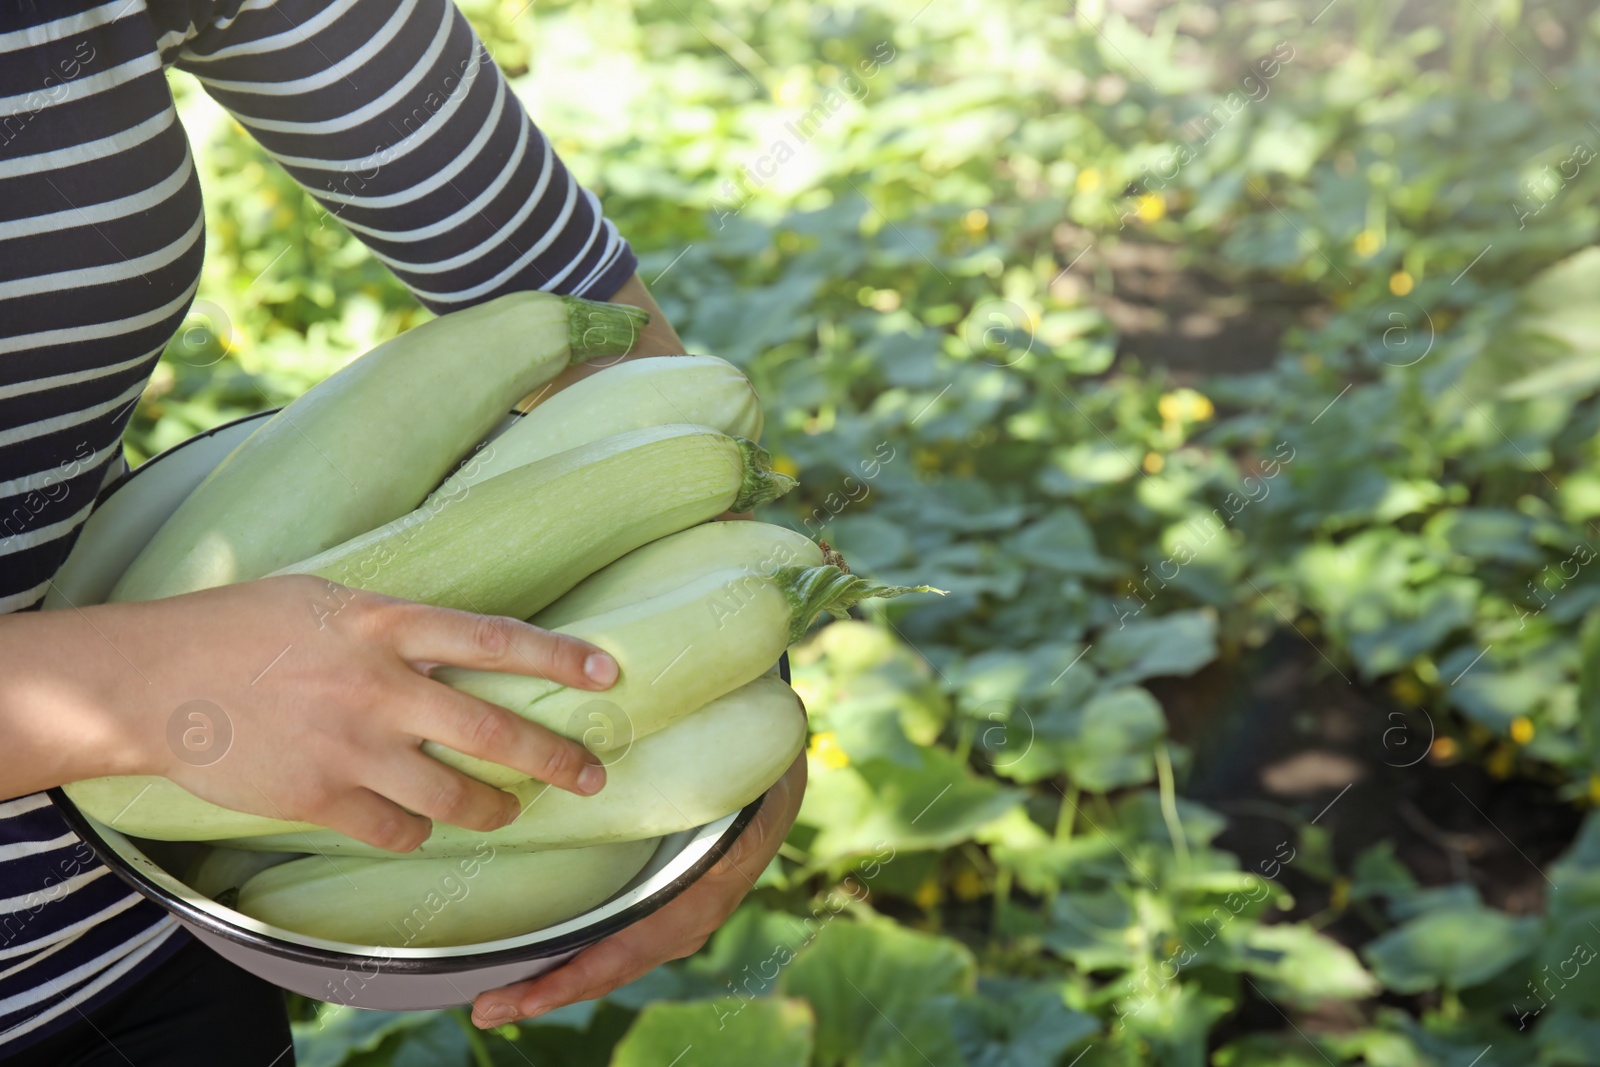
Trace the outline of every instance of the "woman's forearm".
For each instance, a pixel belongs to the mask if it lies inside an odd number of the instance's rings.
[[[137,665],[122,657],[104,630],[111,621],[96,619],[106,608],[0,616],[0,798],[12,798],[80,779],[104,775],[149,773],[150,756],[144,736],[148,714],[141,711],[151,686],[141,678]]]

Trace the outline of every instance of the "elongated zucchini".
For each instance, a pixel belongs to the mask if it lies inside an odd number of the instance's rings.
[[[486,848],[460,857],[444,859],[371,858],[311,856],[265,870],[244,884],[236,909],[264,923],[310,936],[364,946],[419,948],[477,944],[534,932],[588,911],[612,897],[641,870],[659,844],[651,839],[542,853]]]
[[[484,833],[436,823],[431,836],[409,857],[453,857],[470,855],[486,846],[499,851],[559,849],[655,837],[703,825],[740,809],[769,789],[804,747],[807,730],[803,704],[783,680],[766,676],[733,691],[669,727],[638,741],[624,753],[614,754],[605,789],[588,798],[528,781],[510,789],[524,805],[522,816],[503,829]],[[372,857],[394,855],[338,833],[325,830],[302,834],[237,839],[228,843],[242,849],[276,850],[299,847],[326,854]]]
[[[767,673],[789,645],[803,604],[791,598],[788,584],[747,569],[733,568],[711,572],[657,596],[563,625],[557,630],[609,650],[619,664],[618,682],[603,693],[567,688],[544,678],[446,667],[435,671],[432,677],[578,741],[600,756],[625,748],[695,712],[705,704]],[[429,754],[478,779],[500,787],[511,786],[527,777],[519,772],[427,742],[422,746]]]
[[[818,566],[824,561],[821,547],[803,535],[774,525],[752,521],[723,521],[706,523],[651,542],[631,552],[593,574],[535,616],[531,621],[550,630],[658,595],[720,570],[738,568],[768,575],[785,566]]]
[[[113,588],[113,601],[147,600],[256,578],[354,537],[413,509],[470,448],[487,434],[515,402],[566,367],[570,359],[626,352],[646,315],[636,309],[523,291],[433,320],[384,343],[304,393],[239,445],[174,512]]]
[[[412,513],[279,572],[314,574],[346,585],[430,604],[526,619],[598,569],[645,543],[704,521],[728,509],[747,510],[787,492],[794,480],[770,470],[765,452],[752,443],[693,425],[668,425],[614,435],[514,469],[445,498],[436,498]]]
[[[614,434],[656,425],[679,424],[705,425],[733,437],[759,441],[763,423],[759,400],[745,375],[731,364],[713,356],[687,355],[643,358],[620,363],[581,380],[552,395],[467,459],[433,495],[446,497],[511,469]]]
[[[236,811],[204,800],[164,777],[151,775],[97,777],[63,785],[63,791],[83,813],[125,834],[157,840],[182,841],[208,841],[248,834],[283,833],[320,829],[313,823],[277,819]],[[290,845],[276,851],[310,851]]]
[[[183,880],[191,888],[205,896],[231,906],[236,900],[238,891],[249,879],[268,868],[300,858],[305,853],[283,853],[250,851],[217,847],[206,847],[190,866]]]

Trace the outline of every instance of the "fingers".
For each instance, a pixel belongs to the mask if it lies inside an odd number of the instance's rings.
[[[420,702],[424,712],[411,732],[463,753],[502,765],[583,797],[597,793],[605,784],[606,770],[586,748],[540,725],[526,721],[504,708],[465,694],[437,682],[427,681],[433,699]]]
[[[399,805],[368,789],[356,788],[326,806],[324,813],[310,812],[311,820],[376,847],[397,852],[411,852],[428,838],[432,828],[430,820],[407,811]]]
[[[515,796],[475,780],[419,752],[386,758],[375,766],[376,775],[370,785],[373,790],[397,804],[428,819],[482,832],[496,830],[506,825],[520,813],[520,805]]]
[[[641,951],[633,944],[635,928],[607,938],[584,950],[567,963],[533,980],[482,993],[474,1001],[472,1020],[480,1028],[501,1025],[516,1019],[535,1017],[562,1005],[598,998],[646,974],[661,962],[691,954],[699,944],[688,944],[681,950],[668,954]],[[652,923],[653,917],[642,922],[639,927]]]
[[[446,665],[543,677],[566,686],[588,690],[606,689],[617,680],[618,666],[609,654],[587,642],[536,627],[516,619],[392,601],[379,614],[399,655],[419,666]]]

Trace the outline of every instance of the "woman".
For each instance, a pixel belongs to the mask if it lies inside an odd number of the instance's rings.
[[[653,314],[636,355],[677,354],[683,347],[635,274],[634,254],[550,150],[450,0],[0,0],[0,799],[0,899],[0,1054],[19,1064],[209,1064],[224,1047],[230,1064],[292,1064],[282,994],[206,951],[97,862],[39,790],[104,774],[161,773],[209,800],[254,813],[319,822],[399,852],[416,847],[435,818],[488,831],[515,815],[514,798],[452,772],[418,751],[426,738],[501,761],[583,795],[603,787],[604,771],[577,745],[426,678],[432,663],[545,674],[565,684],[603,690],[618,668],[605,652],[528,625],[361,595],[317,632],[306,579],[270,579],[153,602],[35,613],[100,487],[122,470],[120,435],[152,368],[193,300],[204,248],[200,190],[163,71],[186,69],[433,311],[452,311],[514,290],[539,289],[637,304]],[[472,1018],[484,1027],[604,994],[667,960],[692,953],[747,892],[792,823],[805,782],[801,760],[774,789],[734,855],[667,908],[540,979],[479,995]],[[229,755],[204,768],[180,761],[163,740],[170,713],[196,697],[222,705],[235,730]]]

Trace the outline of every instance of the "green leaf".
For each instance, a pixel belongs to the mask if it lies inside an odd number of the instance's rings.
[[[908,931],[885,919],[860,922],[835,921],[822,929],[815,940],[780,977],[780,989],[787,995],[805,997],[816,1011],[816,1061],[823,1066],[856,1062],[853,1055],[885,1018],[896,1024],[924,1001],[939,994],[970,992],[974,987],[976,964],[970,952],[957,941]]]
[[[1407,899],[1417,891],[1418,883],[1407,867],[1395,855],[1393,841],[1384,840],[1366,849],[1358,856],[1352,872],[1350,899],[1354,901],[1385,897],[1391,901]]]
[[[1415,993],[1436,988],[1467,989],[1489,980],[1534,950],[1537,919],[1511,916],[1492,908],[1459,906],[1425,913],[1386,933],[1368,945],[1362,954],[1385,987],[1399,993]]]
[[[1439,512],[1424,525],[1424,535],[1437,539],[1450,550],[1477,562],[1494,562],[1515,565],[1532,565],[1542,563],[1545,555],[1533,540],[1534,520],[1516,511],[1502,508],[1457,508]]]
[[[343,1005],[326,1004],[319,1010],[316,1022],[296,1023],[293,1028],[296,1061],[299,1067],[340,1067],[353,1055],[376,1050],[390,1036],[430,1025],[440,1012],[395,1012],[367,1011]]]
[[[1053,1067],[1067,1050],[1100,1029],[1096,1017],[1073,1011],[1061,1002],[1061,987],[1051,982],[1031,982],[1020,979],[985,979],[979,983],[979,997],[964,997],[956,1001],[950,1024],[963,1058],[970,1067]]]
[[[1587,612],[1580,629],[1578,640],[1578,711],[1580,719],[1580,729],[1587,742],[1591,770],[1600,772],[1600,606]]]
[[[1117,787],[1149,781],[1154,775],[1153,751],[1155,743],[1165,736],[1166,721],[1159,704],[1144,688],[1129,686],[1097,693],[1078,713],[1076,737],[1063,746],[1065,766],[1078,787],[1093,792],[1105,792]]]
[[[819,830],[810,850],[817,858],[837,858],[874,851],[886,844],[896,849],[942,848],[970,838],[976,830],[1021,802],[1023,794],[976,776],[952,754],[941,748],[921,749],[921,765],[913,769],[881,759],[841,768],[814,767],[798,821]]]
[[[1029,524],[1007,541],[1007,549],[1028,563],[1067,573],[1095,576],[1111,573],[1112,567],[1097,551],[1093,532],[1080,511],[1069,505],[1060,505],[1044,518]]]
[[[1051,925],[1042,940],[1050,950],[1074,963],[1082,971],[1135,967],[1143,956],[1128,935],[1134,931],[1134,911],[1122,893],[1113,888],[1095,891],[1070,891],[1057,894],[1050,910]]]
[[[731,986],[733,995],[747,998],[761,996],[771,991],[779,970],[809,938],[806,923],[801,917],[781,911],[774,911],[748,898],[715,933],[706,947],[687,962],[685,969],[689,973],[711,977]]]
[[[683,1067],[750,1067],[757,1064],[773,1067],[806,1067],[812,1053],[815,1022],[810,1007],[800,1000],[771,998],[748,1000],[732,997],[718,1000],[652,1004],[646,1007],[615,1048],[609,1067],[663,1067],[668,1063]]]
[[[432,1015],[423,1025],[391,1034],[376,1051],[359,1054],[346,1061],[348,1067],[468,1067],[472,1062],[472,1046],[460,1020],[454,1012]]]
[[[1303,1008],[1309,1008],[1326,999],[1351,1001],[1362,999],[1377,992],[1377,984],[1350,949],[1304,925],[1286,923],[1264,926],[1238,924],[1227,929],[1240,931],[1233,939],[1241,969],[1259,979],[1264,993],[1274,1000]]]
[[[1130,620],[1118,629],[1103,631],[1089,657],[1109,676],[1107,684],[1126,684],[1157,676],[1189,675],[1216,658],[1216,616],[1208,611],[1179,611],[1158,618]]]
[[[1595,1050],[1600,1047],[1600,1019],[1585,1015],[1563,1004],[1554,1004],[1548,1016],[1541,1014],[1533,1031],[1534,1040],[1539,1053],[1539,1063],[1551,1067],[1590,1067],[1595,1061]]]

